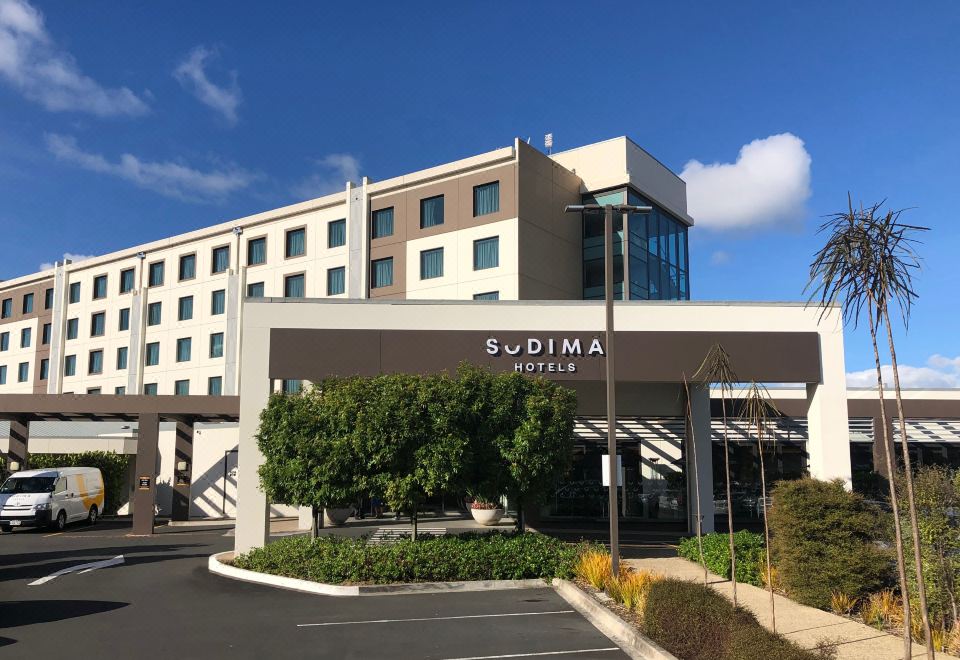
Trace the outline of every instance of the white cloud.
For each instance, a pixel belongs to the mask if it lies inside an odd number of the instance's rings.
[[[230,125],[234,125],[238,122],[237,108],[242,99],[242,94],[237,83],[237,71],[229,71],[230,81],[229,85],[217,85],[208,78],[206,68],[210,61],[218,56],[217,52],[202,46],[197,46],[188,55],[185,60],[178,65],[173,74],[182,87],[194,95],[198,100],[220,113]]]
[[[344,190],[347,181],[358,183],[360,179],[360,164],[357,158],[349,154],[331,154],[315,161],[316,171],[292,187],[293,194],[304,199],[311,199],[335,192]]]
[[[103,117],[112,116],[137,116],[150,112],[147,103],[127,87],[107,88],[82,73],[73,56],[56,45],[46,30],[42,14],[24,0],[0,0],[0,78],[4,79],[29,99],[38,103],[48,110],[84,112]]]
[[[256,174],[234,166],[204,172],[176,162],[152,162],[143,160],[134,155],[126,153],[121,155],[118,161],[112,162],[99,154],[83,151],[73,137],[56,134],[46,134],[47,148],[59,159],[76,165],[87,170],[112,175],[163,195],[187,201],[204,202],[220,201],[229,195],[245,188],[258,178]]]
[[[731,260],[731,256],[729,252],[722,250],[716,250],[711,254],[710,259],[710,264],[717,266],[724,265],[728,264]]]
[[[960,356],[951,358],[936,354],[927,359],[926,366],[919,367],[908,365],[899,365],[898,369],[901,387],[906,388],[960,388]],[[871,368],[866,370],[847,373],[847,387],[876,387],[876,370]],[[885,387],[893,387],[893,377],[891,365],[882,365],[881,370]]]
[[[706,165],[694,159],[687,163],[679,176],[687,183],[688,209],[699,227],[723,230],[778,226],[795,222],[803,217],[806,200],[811,196],[810,181],[811,157],[804,147],[803,141],[788,132],[753,141],[742,147],[735,163],[715,163]]]
[[[62,260],[69,260],[75,263],[93,258],[96,255],[87,255],[67,252],[62,255]],[[39,269],[41,271],[52,269],[55,265],[50,262],[45,262],[40,264]]]

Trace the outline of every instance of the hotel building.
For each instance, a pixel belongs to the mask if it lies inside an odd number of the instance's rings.
[[[417,309],[425,328],[441,317],[452,331],[457,322],[443,313],[444,305],[392,305],[396,301],[587,301],[603,299],[603,218],[565,213],[566,204],[625,203],[653,206],[653,212],[617,218],[614,261],[616,295],[626,309],[701,309],[692,302],[687,237],[694,220],[687,214],[685,182],[632,141],[622,137],[547,156],[523,142],[472,157],[382,181],[347,182],[340,192],[75,263],[58,263],[52,269],[0,282],[0,398],[7,394],[241,396],[247,310],[294,299],[327,302],[309,306],[315,328],[340,327],[355,307]],[[843,370],[842,331],[832,327],[827,335],[840,338],[816,354],[843,404],[824,427],[811,433],[808,412],[819,398],[801,389],[797,414],[785,422],[778,464],[784,476],[808,472],[851,479],[850,455],[869,467],[873,450],[851,450],[859,442],[872,446],[872,415],[848,416]],[[648,520],[686,520],[682,414],[661,407],[655,417],[627,402],[622,433],[637,448],[631,461],[635,503],[624,508]],[[244,433],[233,423],[203,430],[212,439],[198,444],[192,458],[191,516],[233,516],[238,445],[242,450]],[[585,406],[577,427],[579,461],[546,515],[602,517],[602,494],[597,497],[601,430],[592,406]],[[98,431],[81,423],[55,429],[35,421],[30,446],[52,452],[99,447],[123,437],[127,451],[136,451],[135,430],[128,425]],[[781,305],[766,307],[766,314],[735,312],[756,325],[736,330],[764,332],[786,318],[802,331],[823,337],[812,310]],[[161,427],[158,478],[173,477],[175,431]],[[492,319],[518,308],[536,316],[538,308],[483,302],[465,307]],[[734,445],[742,455],[744,493],[752,493],[754,449],[743,439]],[[960,436],[948,420],[934,420],[946,456]],[[274,388],[295,392],[306,379],[295,371],[271,381]],[[624,331],[644,331],[645,315],[629,312]],[[824,379],[805,373],[776,381],[804,383],[809,388]],[[580,302],[565,311],[591,318],[595,304]],[[671,329],[681,335],[700,320],[682,314],[684,324]],[[951,393],[924,393],[920,398],[956,401]],[[820,444],[812,454],[806,442],[812,433]],[[579,395],[590,402],[597,394],[588,386]],[[504,320],[504,329],[519,330],[519,320]],[[655,396],[676,396],[675,383]],[[388,328],[393,312],[384,311],[382,328]],[[530,321],[525,327],[541,332],[550,330]],[[8,433],[0,420],[0,450]],[[835,457],[817,467],[818,455]],[[718,331],[730,319],[717,316]],[[470,321],[479,332],[483,317]]]

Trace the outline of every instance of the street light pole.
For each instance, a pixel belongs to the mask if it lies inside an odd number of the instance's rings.
[[[609,533],[613,576],[619,575],[619,529],[617,492],[619,485],[619,472],[617,468],[615,364],[614,317],[614,293],[613,244],[614,229],[613,224],[614,211],[622,213],[624,218],[624,232],[627,226],[626,217],[627,213],[648,213],[653,209],[648,206],[638,206],[623,204],[607,204],[603,206],[594,205],[567,205],[565,212],[597,213],[602,211],[604,215],[605,308],[606,398],[608,469],[609,480],[608,497]]]

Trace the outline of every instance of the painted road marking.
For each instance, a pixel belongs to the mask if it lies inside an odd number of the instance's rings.
[[[119,555],[114,558],[100,561],[87,563],[65,568],[55,572],[48,576],[41,578],[29,583],[28,586],[36,586],[44,584],[60,576],[78,571],[84,573],[100,568],[116,565],[124,563],[124,559],[123,555]]]
[[[490,660],[510,658],[530,657],[581,654],[586,653],[611,652],[620,651],[620,647],[605,647],[603,648],[568,650],[543,652],[521,653],[501,655],[477,656],[454,658],[449,658],[444,660]]]
[[[366,620],[358,621],[297,624],[297,627],[311,627],[368,624],[375,624],[405,622],[415,622],[468,619],[504,617],[529,616],[545,615],[566,614],[574,613],[574,610],[563,610],[562,611],[528,612],[473,615],[419,618],[397,619]]]

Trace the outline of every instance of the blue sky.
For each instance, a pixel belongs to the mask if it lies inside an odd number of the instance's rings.
[[[542,134],[553,131],[558,151],[625,133],[678,173],[693,159],[704,165],[709,176],[689,179],[698,225],[691,231],[692,293],[696,299],[799,300],[819,238],[813,233],[822,215],[843,208],[848,190],[858,199],[911,208],[908,219],[928,226],[916,314],[898,349],[908,384],[960,386],[960,277],[956,263],[960,240],[949,193],[959,187],[960,7],[951,0],[916,3],[643,3],[264,3],[34,2],[0,0],[0,226],[6,239],[0,279],[24,274],[65,254],[98,254],[319,195],[358,173],[380,179],[510,144],[516,135],[542,145]],[[870,370],[873,357],[862,329],[847,335],[847,371]]]

